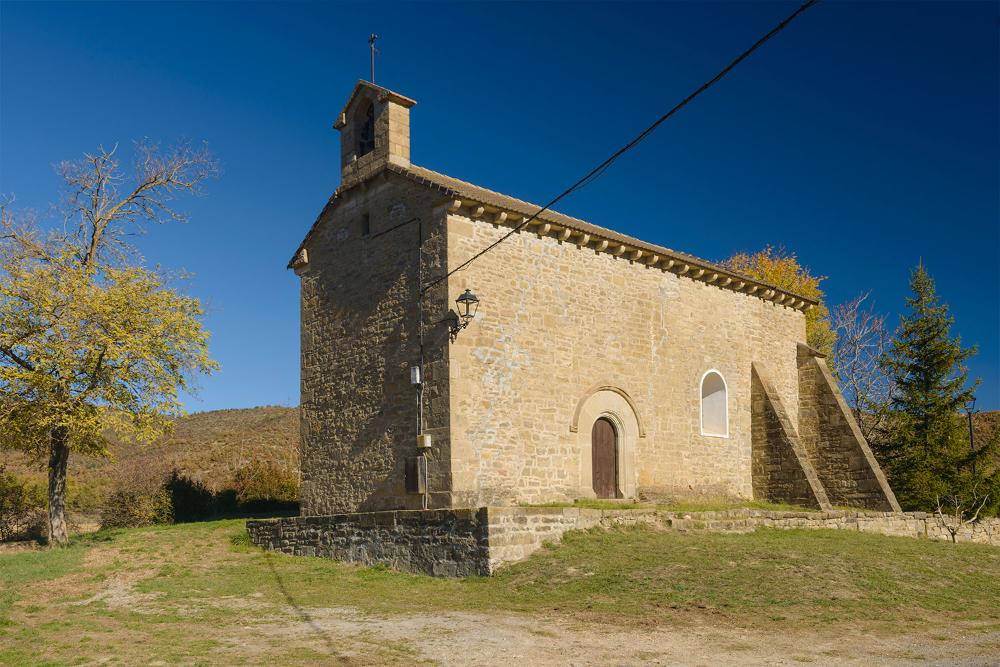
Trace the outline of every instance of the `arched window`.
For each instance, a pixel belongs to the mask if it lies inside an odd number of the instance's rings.
[[[718,371],[710,370],[703,375],[701,383],[701,431],[702,435],[718,437],[728,437],[728,396],[727,387],[724,379]]]
[[[369,102],[365,111],[359,115],[358,140],[358,158],[372,151],[375,145],[374,136],[374,127],[375,123],[374,114],[374,105]]]

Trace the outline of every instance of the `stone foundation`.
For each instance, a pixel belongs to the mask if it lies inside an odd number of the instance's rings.
[[[490,574],[487,508],[457,510],[413,510],[373,512],[285,518],[247,521],[247,529],[253,542],[262,547],[292,555],[319,556],[366,565],[383,565],[402,571],[440,576],[469,576]]]
[[[525,559],[548,542],[557,542],[567,530],[640,526],[656,530],[704,531],[738,533],[750,532],[759,528],[851,530],[950,542],[951,536],[934,515],[923,513],[866,512],[844,511],[796,512],[741,509],[711,512],[673,512],[657,510],[598,510],[575,508],[485,507],[476,509],[390,511],[247,521],[247,528],[253,543],[268,549],[294,555],[322,556],[364,565],[385,565],[402,571],[440,576],[462,576],[489,575],[505,564]],[[957,536],[958,541],[1000,546],[1000,519],[990,519],[965,527]]]

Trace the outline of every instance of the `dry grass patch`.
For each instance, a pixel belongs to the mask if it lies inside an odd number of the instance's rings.
[[[900,632],[928,634],[943,627],[968,633],[1000,629],[1000,549],[975,545],[955,545],[840,531],[760,531],[747,535],[686,534],[633,529],[568,533],[561,545],[553,546],[491,578],[440,579],[353,566],[317,558],[291,557],[261,551],[247,542],[243,520],[213,522],[100,533],[77,540],[67,549],[0,555],[0,664],[65,664],[113,659],[127,665],[159,659],[169,664],[315,664],[318,658],[346,665],[421,664],[423,654],[408,639],[506,614],[525,619],[524,635],[545,642],[555,626],[605,627],[608,632],[654,632],[672,628],[752,628],[763,633],[865,633],[888,637]],[[434,619],[452,619],[443,628]]]

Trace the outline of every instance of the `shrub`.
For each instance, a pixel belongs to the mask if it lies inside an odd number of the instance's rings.
[[[185,475],[176,468],[166,475],[162,466],[157,470],[150,470],[142,465],[132,465],[119,470],[118,478],[100,506],[100,522],[102,528],[129,528],[158,524],[190,522],[234,514],[293,511],[297,509],[298,481],[296,473],[269,462],[253,462],[237,471],[233,488],[214,491],[205,484]]]
[[[250,506],[265,504],[288,504],[297,503],[299,490],[298,477],[294,472],[268,461],[253,461],[236,472],[234,484],[237,500],[240,504]]]
[[[215,493],[214,499],[217,512],[221,516],[229,516],[241,514],[244,510],[237,499],[237,495],[235,490],[231,488],[226,488]]]
[[[13,540],[34,539],[43,542],[47,529],[45,493],[41,486],[22,479],[12,473],[8,473],[4,467],[0,465],[0,542]]]
[[[118,479],[110,492],[101,505],[100,518],[101,528],[129,528],[160,524],[173,523],[173,510],[171,497],[165,486],[163,473],[150,472],[137,465],[121,470]]]
[[[118,489],[112,492],[105,501],[101,513],[100,528],[129,528],[172,523],[173,515],[169,493],[162,487],[150,491],[139,489]]]
[[[171,473],[164,487],[171,499],[173,510],[173,518],[175,522],[187,522],[208,519],[216,516],[219,512],[216,495],[202,483],[185,476],[175,469]]]
[[[106,485],[98,482],[82,481],[67,479],[67,507],[75,512],[91,515],[99,512],[103,502],[108,492]]]

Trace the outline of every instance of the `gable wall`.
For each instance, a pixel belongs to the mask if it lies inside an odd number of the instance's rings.
[[[444,256],[443,212],[432,209],[437,200],[431,193],[400,178],[384,174],[345,192],[337,205],[328,210],[306,245],[309,263],[301,270],[301,511],[305,516],[337,512],[420,507],[420,497],[404,493],[404,458],[416,455],[417,409],[415,388],[410,384],[409,368],[418,361],[417,326],[417,224],[413,224],[377,238],[362,238],[360,217],[367,211],[372,235],[417,215],[424,219],[426,239],[421,257],[428,275],[439,270]],[[447,335],[434,326],[426,328],[426,423],[441,456],[429,466],[431,489],[439,503],[450,483],[448,463]],[[425,317],[439,319],[446,290],[444,284],[424,299]]]
[[[451,278],[449,302],[469,287],[482,299],[478,316],[450,348],[452,473],[456,506],[561,500],[591,495],[590,432],[594,418],[604,410],[626,414],[630,409],[622,394],[630,396],[639,419],[623,414],[620,426],[629,441],[621,459],[623,493],[651,495],[704,491],[751,497],[751,361],[765,367],[796,426],[798,399],[796,344],[805,340],[804,315],[798,311],[557,240],[522,231]],[[709,368],[722,372],[728,386],[729,438],[700,435],[700,379]],[[448,215],[448,264],[454,267],[510,230],[484,221]],[[581,406],[576,433],[570,430],[579,404],[590,390],[603,386],[622,391],[599,391]]]

